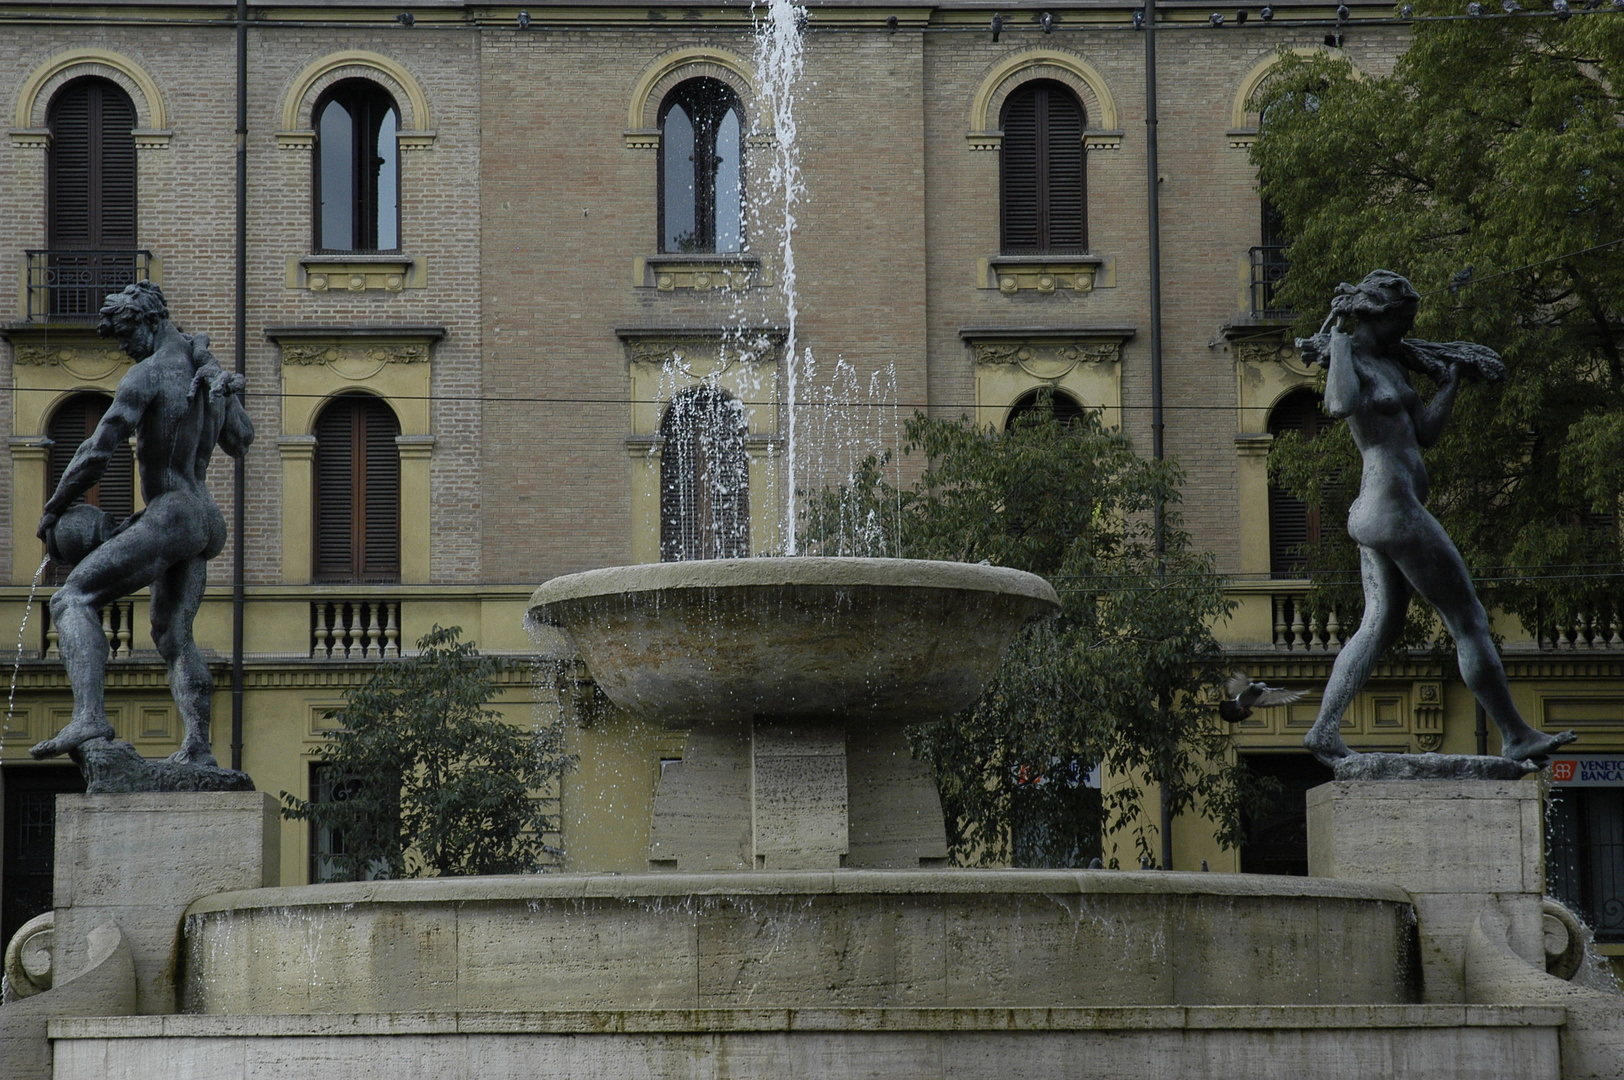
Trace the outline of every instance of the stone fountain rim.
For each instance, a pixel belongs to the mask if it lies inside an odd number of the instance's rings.
[[[609,873],[547,874],[335,883],[231,891],[200,898],[187,908],[187,917],[251,910],[280,910],[360,904],[409,904],[601,899],[630,901],[644,898],[805,895],[1026,895],[1052,898],[1129,895],[1148,896],[1199,896],[1268,899],[1334,899],[1411,904],[1410,894],[1395,886],[1373,882],[1263,875],[1185,872],[1082,870],[977,869],[870,870],[615,874]]]
[[[529,610],[546,625],[549,606],[616,595],[685,590],[723,590],[786,586],[839,588],[864,587],[985,592],[1024,597],[1058,609],[1060,599],[1051,584],[1038,575],[1006,567],[934,560],[837,557],[758,557],[640,564],[605,568],[554,577],[534,590]]]

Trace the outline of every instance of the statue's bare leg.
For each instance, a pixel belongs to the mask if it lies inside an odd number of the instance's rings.
[[[151,586],[151,626],[154,643],[167,665],[170,687],[183,723],[184,736],[181,748],[169,759],[174,762],[217,765],[210,741],[213,681],[207,665],[193,638],[193,622],[206,586],[207,561],[201,557],[178,562],[157,578]]]
[[[1439,524],[1427,514],[1426,542],[1408,545],[1394,557],[1421,595],[1435,607],[1455,642],[1462,678],[1498,728],[1502,739],[1502,756],[1511,760],[1536,762],[1576,738],[1572,731],[1546,735],[1524,722],[1513,701],[1501,662],[1491,636],[1488,617],[1474,590],[1462,558]]]
[[[58,635],[59,648],[73,690],[74,706],[73,719],[58,735],[31,748],[33,758],[46,758],[66,753],[88,740],[113,737],[115,730],[106,718],[104,692],[109,646],[100,618],[100,610],[113,601],[144,586],[150,578],[149,564],[137,539],[126,532],[98,548],[74,568],[50,601],[52,624]]]
[[[1411,587],[1397,566],[1385,556],[1368,548],[1361,547],[1361,568],[1365,599],[1364,615],[1358,630],[1344,645],[1334,664],[1316,721],[1304,741],[1305,746],[1324,764],[1331,767],[1338,760],[1353,755],[1340,734],[1341,720],[1349,704],[1369,677],[1377,661],[1402,630],[1411,594]]]

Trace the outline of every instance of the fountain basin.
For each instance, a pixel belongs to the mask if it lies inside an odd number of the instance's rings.
[[[1413,912],[1408,894],[1394,887],[1314,879],[1162,872],[976,870],[847,871],[833,873],[574,875],[355,883],[223,893],[193,903],[185,918],[183,1011],[235,1015],[530,1010],[1105,1007],[1290,1004],[1397,1005],[1416,1001]]]
[[[530,617],[565,630],[603,691],[619,708],[674,728],[730,718],[815,715],[916,722],[950,714],[972,705],[1015,633],[1028,621],[1059,610],[1058,596],[1042,577],[1005,567],[920,560],[815,557],[727,559],[614,567],[554,578],[535,590]]]

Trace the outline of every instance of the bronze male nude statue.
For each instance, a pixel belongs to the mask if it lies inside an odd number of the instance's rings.
[[[167,665],[171,690],[184,725],[184,741],[171,762],[214,766],[209,734],[213,680],[193,637],[193,622],[205,590],[207,561],[222,551],[227,535],[226,523],[205,482],[215,445],[240,458],[254,439],[253,427],[242,402],[243,377],[224,370],[208,349],[207,337],[184,335],[171,321],[160,289],[144,280],[106,298],[98,329],[138,363],[121,380],[113,402],[91,436],[78,448],[43,512],[38,535],[57,553],[57,525],[76,500],[100,480],[116,448],[135,434],[135,455],[145,506],[80,558],[49,604],[74,696],[73,720],[53,738],[31,748],[33,757],[44,758],[72,752],[91,740],[109,739],[115,734],[105,712],[104,687],[109,648],[99,617],[101,607],[150,584],[151,637]]]

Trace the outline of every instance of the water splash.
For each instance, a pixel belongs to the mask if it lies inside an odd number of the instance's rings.
[[[36,593],[50,560],[47,555],[39,565],[33,578],[19,628],[13,673],[10,683],[7,712],[0,725],[0,729],[9,732],[9,727],[13,713],[16,692],[24,650],[25,635],[35,599]]]

